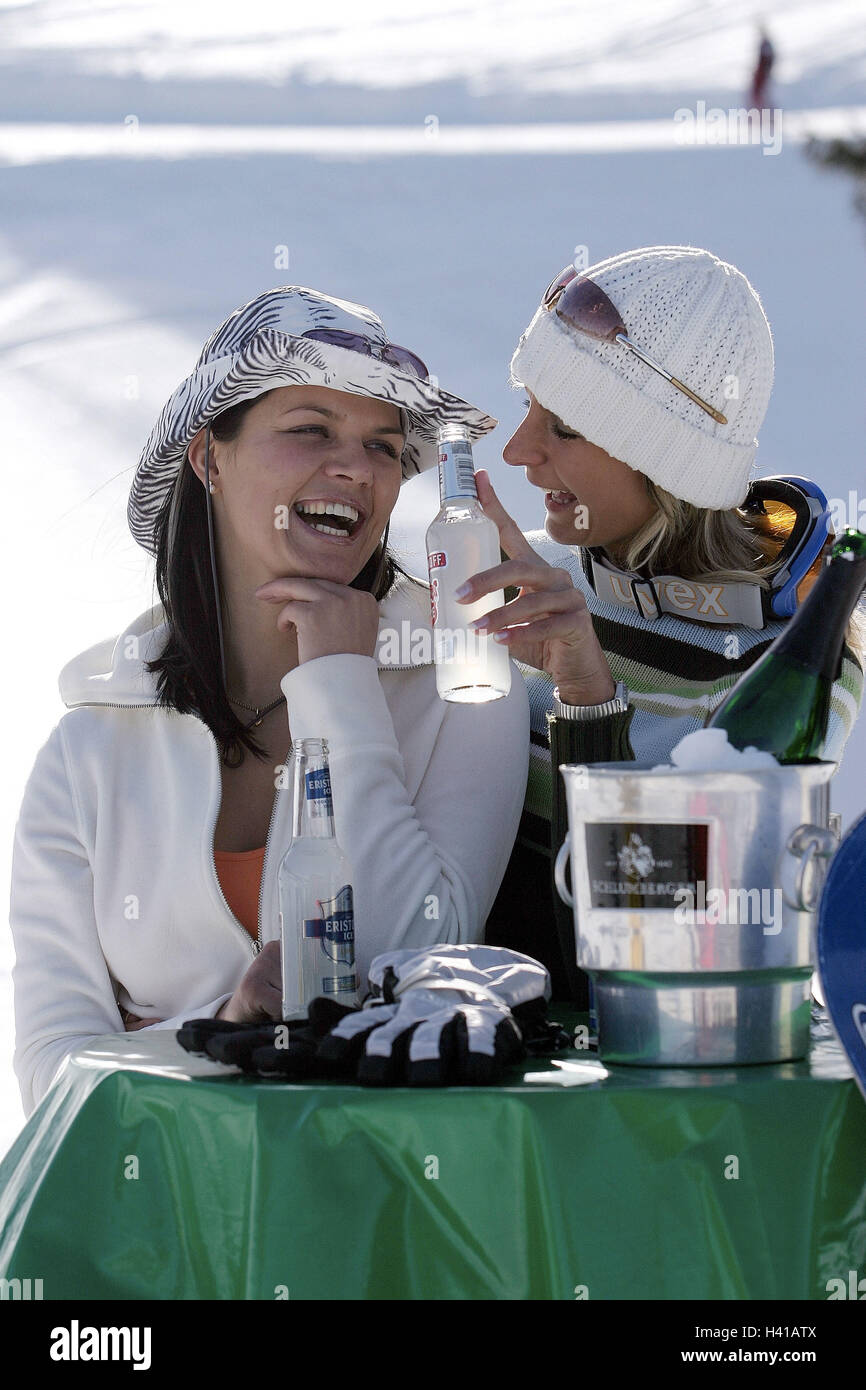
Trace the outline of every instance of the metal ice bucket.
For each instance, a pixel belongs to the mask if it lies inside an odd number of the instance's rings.
[[[560,767],[566,786],[569,833],[556,859],[555,874],[559,894],[574,910],[577,963],[594,981],[600,1055],[609,1062],[651,1066],[704,1066],[785,1061],[805,1056],[809,1041],[810,993],[818,903],[827,865],[838,841],[828,826],[829,782],[835,763],[791,765],[747,772],[652,771],[649,763],[621,762]],[[569,853],[574,897],[564,880]]]

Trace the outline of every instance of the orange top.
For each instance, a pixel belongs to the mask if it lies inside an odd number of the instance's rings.
[[[214,851],[214,861],[219,882],[231,910],[254,940],[258,940],[258,903],[265,850],[263,847],[244,852]]]

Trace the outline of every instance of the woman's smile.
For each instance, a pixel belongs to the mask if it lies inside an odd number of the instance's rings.
[[[559,489],[545,491],[545,506],[548,512],[556,513],[573,510],[575,506],[579,505],[579,501],[575,494],[569,491]]]
[[[306,498],[295,502],[292,513],[300,522],[304,530],[330,541],[335,541],[344,545],[351,545],[363,535],[367,514],[365,509],[358,504],[346,498]]]

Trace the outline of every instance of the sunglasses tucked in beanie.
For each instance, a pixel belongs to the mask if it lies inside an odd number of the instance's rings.
[[[710,509],[731,509],[744,501],[755,462],[758,431],[766,412],[773,380],[773,347],[769,325],[756,292],[741,272],[703,249],[665,246],[639,249],[614,256],[578,273],[599,285],[615,306],[631,340],[725,416],[722,425],[628,349],[578,331],[556,314],[556,302],[540,306],[520,341],[511,362],[512,382],[527,389],[566,425],[684,501]]]

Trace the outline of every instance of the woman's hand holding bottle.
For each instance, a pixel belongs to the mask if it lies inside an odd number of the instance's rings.
[[[486,514],[498,526],[501,548],[510,559],[472,577],[462,591],[459,602],[471,602],[499,589],[518,586],[519,597],[487,614],[480,624],[508,647],[511,657],[546,673],[557,687],[563,704],[595,705],[613,698],[616,686],[594,628],[583,594],[576,588],[567,570],[551,566],[534,550],[500,502],[484,469],[476,473],[479,499]]]
[[[276,939],[265,944],[245,973],[233,995],[219,1010],[215,1017],[231,1022],[240,1023],[265,1022],[271,1020],[280,1020],[282,1016],[282,986],[280,944]]]
[[[221,1007],[215,1017],[231,1022],[250,1023],[281,1019],[282,1014],[282,986],[280,948],[280,941],[272,940],[265,945],[245,973],[233,995]],[[122,1010],[121,1014],[126,1031],[136,1031],[164,1020],[157,1018],[142,1018]]]

